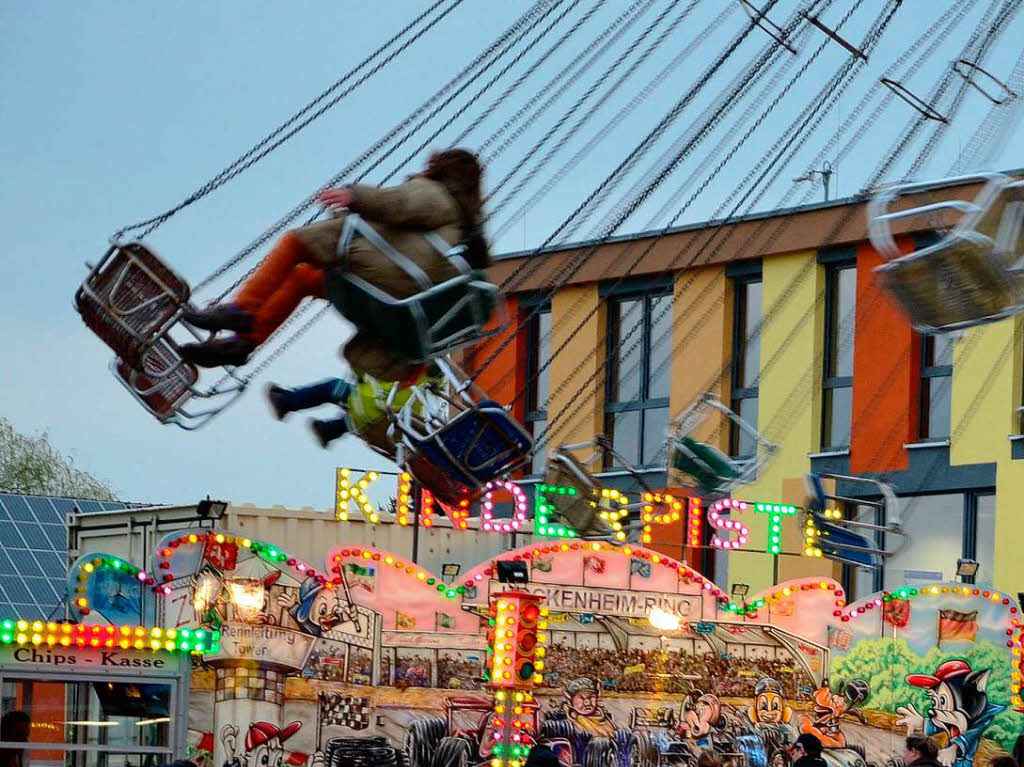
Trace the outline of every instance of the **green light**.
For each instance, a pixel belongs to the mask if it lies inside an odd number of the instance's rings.
[[[193,632],[193,636],[198,639],[200,639],[205,636],[205,633],[203,629],[198,629]]]
[[[14,627],[14,622],[10,619],[2,621],[2,627],[5,629],[12,630]]]
[[[448,589],[446,592],[446,596],[449,598],[454,598],[456,597],[458,593],[456,590],[452,589]]]
[[[183,641],[178,644],[178,649],[186,651],[190,649],[190,643],[187,641]]]
[[[0,634],[0,642],[6,644],[10,644],[13,640],[13,636],[8,633]]]
[[[182,636],[187,638],[187,637],[191,636],[191,629],[185,628],[183,628],[179,630],[179,634]]]

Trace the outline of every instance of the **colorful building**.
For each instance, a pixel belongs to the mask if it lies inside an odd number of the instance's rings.
[[[872,275],[881,258],[867,239],[866,196],[832,202],[596,242],[582,242],[542,251],[507,254],[491,271],[496,283],[509,282],[507,304],[517,335],[509,342],[511,330],[467,354],[463,365],[472,372],[486,365],[477,379],[498,401],[513,402],[513,411],[548,447],[584,441],[603,433],[658,487],[665,487],[665,437],[671,419],[709,390],[780,448],[755,481],[732,494],[748,501],[803,503],[803,476],[809,471],[876,477],[894,486],[910,543],[875,572],[803,556],[803,530],[797,516],[783,518],[781,555],[766,554],[769,516],[749,513],[747,545],[727,553],[703,549],[701,566],[721,585],[743,583],[757,591],[774,582],[810,575],[832,575],[856,597],[900,584],[952,581],[960,557],[979,561],[978,581],[1016,590],[1024,573],[1015,552],[1024,527],[1015,505],[1024,479],[1024,438],[1017,410],[1022,404],[1022,346],[1020,317],[954,335],[920,336]],[[688,561],[683,520],[655,529],[653,547]],[[973,199],[979,184],[938,185],[903,200],[908,205],[950,199]],[[704,437],[734,457],[750,451],[749,439],[734,428],[715,423]],[[933,232],[896,230],[901,247],[908,252]],[[882,523],[873,507],[850,508],[845,513]],[[531,468],[537,478],[545,462],[539,454]],[[604,467],[612,482],[618,472],[611,462]]]

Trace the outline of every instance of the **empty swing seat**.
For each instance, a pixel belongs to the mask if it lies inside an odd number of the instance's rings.
[[[614,536],[611,528],[601,516],[598,500],[603,485],[570,453],[558,451],[550,457],[545,471],[544,484],[557,490],[544,494],[547,506],[583,539],[610,539]]]
[[[491,400],[483,400],[474,407],[461,412],[452,420],[425,437],[408,436],[411,448],[465,486],[477,488],[525,463],[532,446],[532,439],[501,405]]]
[[[670,451],[670,461],[673,468],[692,477],[700,488],[711,493],[721,491],[741,477],[742,471],[735,462],[713,446],[700,442],[687,435],[673,441]]]
[[[814,521],[817,531],[821,534],[816,539],[816,544],[821,550],[824,556],[831,559],[840,559],[847,563],[872,568],[881,566],[881,557],[876,552],[875,545],[864,536],[838,524],[826,521],[822,514],[813,513]]]
[[[142,405],[145,409],[162,423],[176,421],[184,404],[193,396],[199,376],[198,370],[194,365],[184,362],[170,344],[165,341],[161,341],[145,351],[141,359],[142,370],[136,369],[120,358],[114,361],[112,368],[115,376]]]
[[[914,184],[887,190],[876,197],[869,205],[869,231],[872,243],[889,261],[875,268],[880,280],[907,313],[916,329],[923,332],[938,332],[958,330],[996,321],[1024,310],[1022,280],[1018,265],[1024,256],[1024,183],[996,174],[983,175],[987,182],[974,201],[948,200],[894,212],[888,212],[889,203],[898,196],[921,189],[923,185]],[[952,210],[961,216],[955,225],[935,243],[905,255],[897,246],[891,229],[892,221],[930,216]]]
[[[1008,316],[1018,311],[1019,283],[1015,275],[1007,270],[1009,265],[996,258],[992,240],[971,231],[956,233],[936,244],[879,266],[876,271],[884,285],[904,308],[918,329],[928,332],[963,328]]]
[[[141,368],[143,353],[176,322],[184,304],[190,299],[190,289],[186,281],[168,267],[145,244],[133,242],[111,246],[97,266],[93,267],[75,296],[76,307],[86,325],[102,340],[131,368]]]

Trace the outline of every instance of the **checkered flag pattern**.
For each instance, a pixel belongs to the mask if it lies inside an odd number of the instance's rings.
[[[319,696],[320,720],[321,726],[338,725],[347,727],[353,730],[360,730],[369,728],[371,706],[369,697],[362,697],[320,692]]]

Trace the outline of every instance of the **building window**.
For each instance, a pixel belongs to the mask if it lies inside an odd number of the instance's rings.
[[[937,441],[948,440],[950,435],[953,340],[951,335],[926,335],[921,338],[921,372],[919,437],[921,441]]]
[[[536,442],[546,428],[549,393],[551,346],[552,316],[550,308],[544,308],[536,313],[530,320],[527,327],[527,359],[526,372],[528,384],[527,392],[525,422],[526,427]],[[546,446],[541,446],[532,456],[531,474],[539,475],[544,472],[546,461]]]
[[[827,450],[848,448],[850,441],[852,410],[855,311],[856,301],[856,269],[854,264],[829,264],[826,268],[825,313],[826,329],[824,348],[823,410],[822,427],[822,449]]]
[[[669,415],[669,393],[672,323],[672,293],[626,297],[610,300],[608,306],[608,332],[605,433],[618,453],[635,465],[651,465],[663,459]],[[605,468],[612,468],[616,463],[611,456],[606,456]]]
[[[882,588],[891,589],[907,584],[935,584],[955,580],[957,560],[961,558],[973,559],[979,562],[979,570],[974,580],[980,583],[991,583],[993,573],[995,516],[995,497],[990,490],[972,492],[899,498],[903,509],[903,528],[912,543],[886,561]]]
[[[742,420],[754,429],[758,427],[758,409],[762,306],[762,283],[759,277],[755,279],[736,279],[735,284],[733,319],[733,340],[731,408]],[[753,456],[757,446],[751,435],[732,424],[730,435],[730,452],[732,456],[742,457]]]

